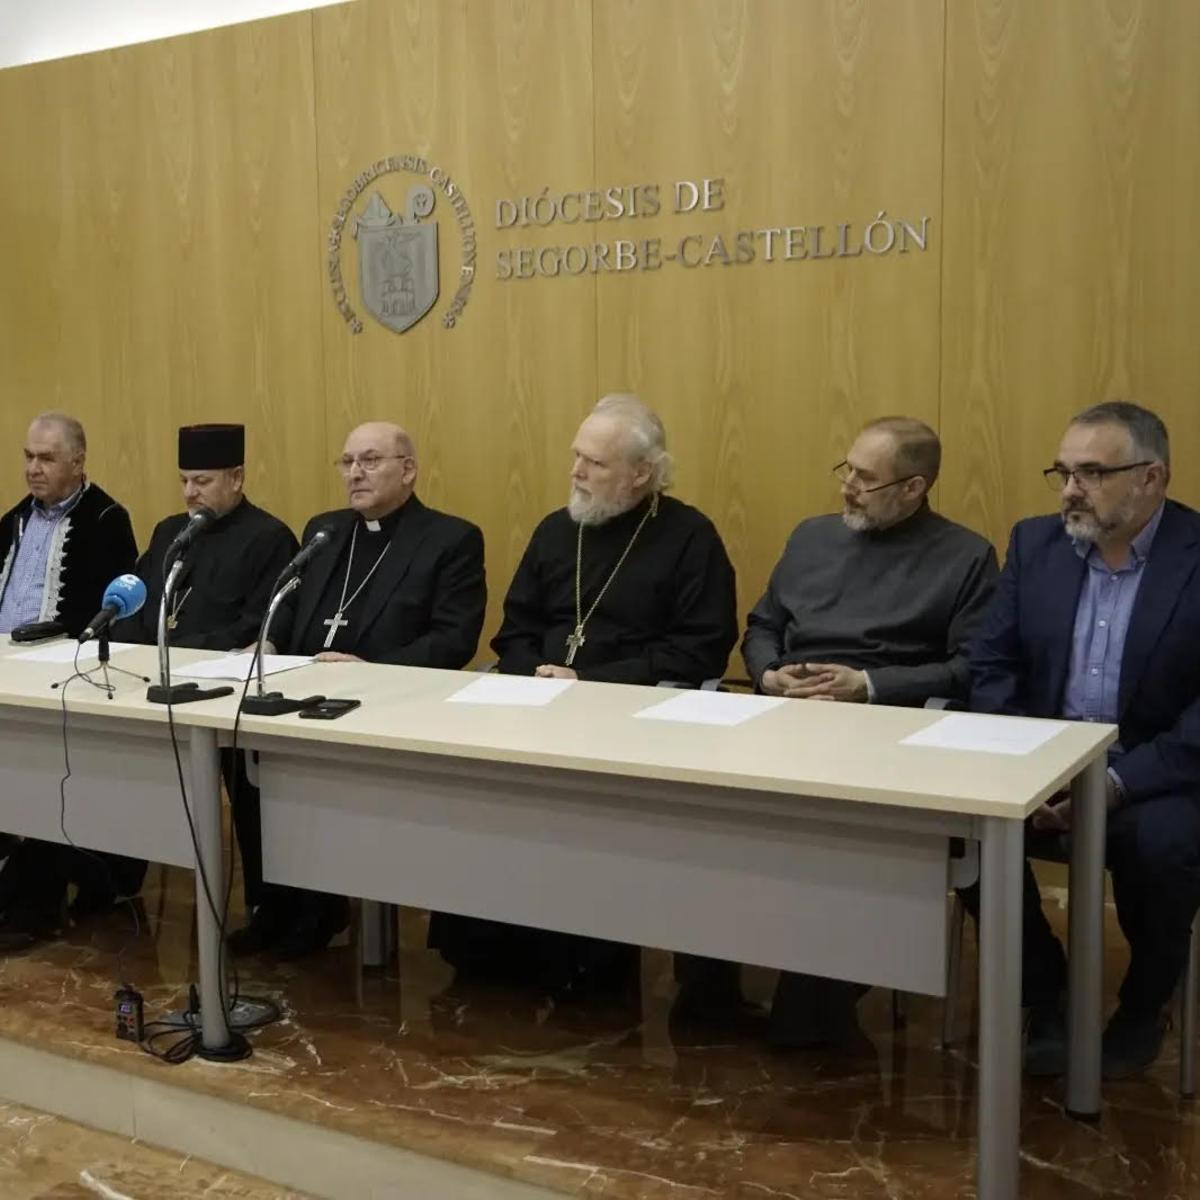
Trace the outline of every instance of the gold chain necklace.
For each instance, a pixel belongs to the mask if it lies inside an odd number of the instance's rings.
[[[578,651],[585,643],[584,628],[594,613],[632,549],[646,522],[657,513],[659,494],[655,493],[646,512],[637,526],[623,552],[585,615],[582,612],[581,589],[582,540],[584,525],[580,521],[578,529],[575,580],[575,607],[576,623],[573,632],[566,637],[567,652],[565,663],[568,668],[572,665]]]

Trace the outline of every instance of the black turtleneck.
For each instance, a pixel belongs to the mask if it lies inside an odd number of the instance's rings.
[[[674,498],[662,496],[657,514],[649,518],[584,630],[585,641],[573,664],[581,679],[650,684],[666,680],[696,683],[722,675],[737,635],[734,573],[716,529],[703,514]],[[499,669],[505,673],[530,674],[541,664],[565,664],[566,638],[575,626],[575,578],[578,529],[565,508],[546,516],[535,531],[505,597],[503,625],[491,645],[500,656]],[[598,526],[583,528],[581,580],[582,611],[586,614],[625,550],[649,506],[649,500]]]
[[[877,703],[918,706],[931,696],[965,697],[967,689],[966,641],[985,608],[998,573],[995,551],[984,538],[923,506],[909,518],[883,531],[855,532],[848,528],[838,513],[805,520],[793,531],[761,599],[751,612],[741,650],[752,678],[758,684],[764,671],[790,662],[831,662],[868,671]]]

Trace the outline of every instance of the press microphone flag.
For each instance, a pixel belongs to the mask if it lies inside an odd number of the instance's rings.
[[[101,609],[79,636],[78,640],[81,644],[91,639],[107,627],[112,621],[126,618],[135,614],[144,606],[147,596],[146,585],[138,576],[130,573],[121,575],[110,582],[103,595]]]

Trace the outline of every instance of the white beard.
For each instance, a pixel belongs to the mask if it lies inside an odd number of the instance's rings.
[[[1079,510],[1073,510],[1063,514],[1063,521],[1066,531],[1071,538],[1081,542],[1095,544],[1103,534],[1100,524],[1092,513]]]
[[[586,526],[594,526],[603,524],[633,507],[633,502],[628,497],[622,500],[606,501],[599,500],[592,496],[588,496],[573,488],[570,494],[567,505],[569,515],[574,522]]]
[[[842,513],[842,519],[847,528],[854,532],[859,533],[870,531],[875,527],[874,523],[866,513],[859,511],[849,511],[844,509]]]

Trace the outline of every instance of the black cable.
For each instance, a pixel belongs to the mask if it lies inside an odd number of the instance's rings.
[[[63,745],[64,773],[59,782],[59,794],[60,802],[59,825],[64,840],[69,847],[99,865],[114,899],[118,900],[118,889],[110,865],[100,854],[75,844],[66,827],[66,786],[72,777],[68,728],[67,688],[75,679],[82,679],[97,686],[79,668],[79,656],[81,645],[77,643],[72,664],[73,674],[61,684],[62,741]],[[119,983],[125,987],[129,986],[124,968],[124,956],[130,946],[140,937],[141,931],[135,897],[124,897],[123,902],[128,904],[133,927],[132,934],[123,941],[117,951],[117,973]],[[113,690],[106,687],[110,699]]]

